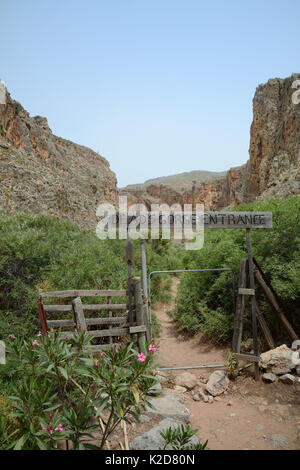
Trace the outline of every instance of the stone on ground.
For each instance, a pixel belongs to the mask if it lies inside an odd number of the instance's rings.
[[[273,447],[279,447],[283,448],[286,447],[288,441],[287,440],[286,436],[280,433],[276,434],[271,435],[270,439],[273,445]]]
[[[296,366],[293,361],[293,351],[284,344],[276,348],[268,351],[260,355],[260,360],[259,364],[261,368],[269,372],[273,373],[277,375],[282,375],[287,374],[293,370]]]
[[[130,449],[135,450],[158,450],[162,449],[164,445],[164,441],[160,433],[170,427],[175,428],[183,424],[182,422],[171,418],[165,418],[157,425],[150,430],[132,440],[129,445]],[[191,444],[197,444],[200,440],[195,436],[193,436],[190,441]],[[167,450],[171,450],[171,446],[167,446]]]
[[[194,401],[200,401],[200,395],[198,394],[194,394],[192,398],[193,398]]]
[[[179,391],[177,392],[181,392],[183,393],[187,391],[187,388],[185,387],[183,387],[179,385],[175,385],[174,390]]]
[[[284,375],[283,375],[279,377],[279,381],[280,381],[285,384],[292,384],[296,383],[297,379],[292,375],[290,374],[286,374]]]
[[[188,409],[177,399],[175,395],[171,394],[151,399],[150,402],[154,408],[146,407],[146,411],[148,415],[155,415],[160,416],[163,418],[172,418],[183,422],[188,424],[190,420],[190,413]]]
[[[197,379],[195,375],[191,373],[187,372],[183,372],[176,377],[175,382],[176,385],[184,387],[190,390],[194,388],[197,384]]]
[[[273,383],[277,380],[277,376],[275,374],[271,373],[265,373],[262,375],[262,379],[266,382],[269,383]]]
[[[300,340],[295,340],[292,344],[291,349],[294,351],[300,350]]]
[[[228,388],[229,384],[229,380],[227,375],[225,371],[221,370],[215,370],[210,376],[205,388],[212,396],[216,396],[221,394],[225,392]]]

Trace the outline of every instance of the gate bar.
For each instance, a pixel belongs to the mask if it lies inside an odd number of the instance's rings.
[[[224,368],[227,366],[223,364],[219,365],[212,365],[194,366],[189,366],[171,367],[156,368],[157,371],[172,370],[198,369],[217,368]]]

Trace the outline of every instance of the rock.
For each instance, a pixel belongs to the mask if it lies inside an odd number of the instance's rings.
[[[142,435],[137,437],[131,441],[129,445],[130,449],[135,450],[158,450],[162,449],[164,445],[164,441],[160,433],[170,427],[175,428],[183,424],[182,422],[170,418],[166,418],[153,428]],[[200,440],[194,435],[189,442],[191,444],[197,444]],[[172,448],[168,445],[165,449],[169,450]]]
[[[155,392],[159,391],[162,391],[162,387],[161,383],[156,383],[156,384],[152,386],[150,390],[153,391],[157,391]]]
[[[270,372],[277,375],[283,375],[288,373],[296,367],[293,361],[293,351],[284,344],[274,349],[268,351],[260,355],[260,360],[259,364],[262,369],[266,370],[266,372]]]
[[[208,379],[202,376],[200,376],[199,379],[200,382],[204,384],[206,384],[208,380]]]
[[[279,377],[279,381],[285,384],[292,384],[296,383],[297,380],[296,379],[293,375],[289,374],[284,374],[286,375],[283,375]]]
[[[117,178],[111,170],[108,161],[97,153],[86,147],[54,135],[49,127],[47,119],[40,116],[31,117],[21,104],[13,100],[6,90],[6,106],[0,106],[0,139],[5,141],[1,148],[0,171],[1,190],[0,195],[0,206],[9,209],[9,212],[21,211],[37,214],[46,214],[68,220],[85,229],[95,229],[99,221],[96,210],[101,202],[116,203],[118,198]]]
[[[197,379],[195,375],[188,372],[184,372],[182,373],[176,377],[175,382],[176,385],[183,387],[185,387],[190,390],[194,388],[197,384]]]
[[[178,391],[179,392],[185,393],[187,390],[188,389],[179,385],[175,385],[174,390]]]
[[[300,376],[300,367],[296,369],[296,373],[299,377]]]
[[[293,351],[297,351],[300,350],[300,340],[295,340],[292,344],[291,348]]]
[[[273,447],[282,447],[282,448],[286,447],[288,441],[287,440],[286,436],[280,433],[276,434],[271,435],[270,439],[273,445]]]
[[[213,372],[210,376],[205,388],[212,396],[216,396],[221,394],[224,393],[227,389],[229,385],[229,380],[225,371],[221,370],[218,370]]]
[[[190,413],[188,409],[177,399],[175,395],[170,394],[158,398],[154,398],[150,400],[150,404],[155,408],[153,409],[147,406],[146,411],[148,415],[155,415],[160,416],[163,418],[172,418],[184,422],[188,424],[190,420]]]
[[[194,401],[200,401],[200,397],[199,394],[194,394],[192,398],[193,398]]]
[[[228,403],[227,401],[227,406],[232,406],[233,404],[230,400]]]
[[[264,413],[266,411],[266,407],[262,405],[260,405],[259,407],[258,405],[258,410],[260,413]]]
[[[208,396],[208,403],[213,403],[214,399],[213,396],[209,395]]]
[[[150,422],[151,418],[148,416],[144,414],[143,413],[140,417],[140,422],[142,423],[146,423]]]
[[[271,373],[265,373],[262,375],[262,379],[266,382],[268,383],[272,383],[276,382],[277,378],[277,376],[275,374]]]
[[[273,196],[286,197],[299,194],[299,134],[300,116],[298,112],[298,106],[294,106],[291,100],[293,82],[300,79],[300,74],[294,74],[287,78],[283,79],[278,78],[269,80],[257,87],[253,101],[253,119],[250,131],[250,138],[249,159],[247,163],[238,167],[232,168],[225,174],[213,174],[208,178],[200,171],[149,180],[141,185],[131,185],[121,190],[121,195],[128,196],[129,204],[139,202],[149,206],[154,202],[159,204],[167,202],[171,205],[175,203],[205,203],[206,209],[210,211],[222,209],[236,203],[254,201],[257,197],[262,198]]]
[[[204,392],[203,390],[199,390],[199,394],[205,403],[208,403],[209,399],[208,400],[208,395],[204,393]]]

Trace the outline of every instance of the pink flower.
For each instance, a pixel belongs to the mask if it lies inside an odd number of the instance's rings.
[[[48,430],[47,427],[42,427],[42,431],[47,431]]]
[[[9,339],[15,339],[15,336],[13,334],[9,334]]]
[[[63,426],[62,424],[59,424],[57,428],[55,428],[56,431],[63,432],[64,431]]]
[[[42,333],[40,331],[37,336],[40,337],[42,336]]]
[[[140,353],[138,353],[137,356],[137,360],[140,362],[144,362],[146,358],[146,355],[142,352]]]
[[[104,354],[104,352],[102,350],[99,355],[101,358]]]
[[[151,352],[156,352],[158,349],[154,343],[153,342],[149,345],[148,350]]]
[[[39,346],[39,344],[37,340],[35,340],[32,342],[32,346]]]

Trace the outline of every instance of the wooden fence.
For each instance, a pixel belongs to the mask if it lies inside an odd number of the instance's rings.
[[[42,328],[45,335],[49,329],[60,329],[63,339],[68,340],[75,331],[85,330],[88,334],[93,336],[92,352],[96,352],[121,343],[127,343],[133,339],[139,350],[144,352],[144,345],[145,339],[150,340],[150,332],[146,306],[143,301],[143,295],[141,287],[141,282],[139,278],[132,278],[130,285],[132,302],[128,302],[129,294],[128,290],[72,290],[45,292],[39,290],[38,306],[38,310]],[[98,297],[102,300],[106,297],[107,303],[99,303],[89,304],[82,302],[82,298],[87,298],[89,297]],[[45,298],[63,300],[64,303],[52,304],[44,304]],[[124,297],[124,303],[113,303],[113,299],[117,297]],[[90,317],[88,312],[100,312],[99,316]],[[62,315],[68,318],[56,318]]]

